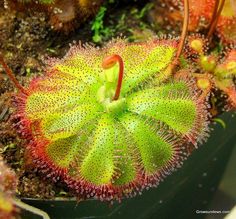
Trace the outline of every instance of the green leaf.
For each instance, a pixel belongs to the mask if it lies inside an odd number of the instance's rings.
[[[170,90],[171,86],[169,85],[163,86],[158,88],[148,89],[141,91],[139,91],[131,95],[127,99],[127,106],[128,110],[134,113],[152,118],[165,123],[172,129],[182,134],[185,134],[193,128],[197,114],[196,110],[196,104],[186,92],[187,84],[184,89],[181,89],[182,84],[176,84],[176,87],[180,86],[179,89]]]
[[[167,162],[171,160],[173,153],[173,149],[171,143],[165,140],[164,136],[159,135],[157,130],[146,122],[141,118],[136,115],[127,114],[119,119],[123,125],[132,136],[136,146],[139,150],[141,158],[141,163],[143,164],[145,171],[149,174],[153,173],[159,170],[167,164]]]
[[[53,142],[46,146],[46,151],[48,155],[53,162],[55,162],[55,164],[62,168],[68,168],[71,163],[71,161],[72,163],[77,155],[78,157],[78,152],[81,147],[84,144],[82,144],[87,138],[87,136],[81,136],[83,137],[76,136],[72,136],[72,137],[56,140],[58,141]]]
[[[41,127],[43,135],[48,139],[54,141],[61,138],[66,138],[71,136],[79,132],[83,127],[83,126],[87,124],[97,117],[101,115],[101,109],[100,105],[96,104],[83,104],[64,112],[51,114],[47,117],[42,120]]]
[[[104,115],[99,121],[94,135],[91,147],[87,155],[82,162],[81,168],[80,172],[82,177],[87,181],[92,183],[96,185],[100,185],[107,184],[111,182],[115,167],[114,162],[114,140],[115,142],[114,122],[108,115]]]

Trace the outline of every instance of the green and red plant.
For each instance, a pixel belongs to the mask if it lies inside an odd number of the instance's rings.
[[[14,219],[21,218],[20,216],[19,218],[20,209],[23,209],[36,215],[40,216],[45,219],[49,219],[49,217],[46,213],[41,210],[29,205],[22,202],[14,196],[17,190],[17,188],[18,180],[15,172],[8,167],[4,162],[2,156],[0,156],[0,218],[3,219]]]
[[[208,97],[211,90],[211,83],[219,87],[219,82],[223,83],[225,90],[229,89],[228,93],[234,93],[230,97],[233,106],[235,102],[234,84],[235,74],[235,50],[230,50],[224,61],[217,65],[214,59],[204,53],[204,42],[199,38],[189,38],[189,51],[187,55],[183,50],[188,28],[189,7],[188,0],[184,0],[184,24],[180,39],[152,39],[144,43],[126,43],[124,39],[113,40],[102,48],[78,45],[72,46],[63,59],[48,59],[45,75],[32,80],[28,87],[24,88],[17,81],[0,55],[0,62],[20,92],[15,95],[16,108],[15,117],[22,137],[27,139],[27,149],[34,163],[45,175],[55,181],[62,180],[78,195],[85,198],[93,197],[103,200],[119,200],[123,197],[129,197],[140,193],[143,189],[155,186],[166,176],[180,166],[193,149],[208,137]],[[196,72],[200,67],[202,80],[196,76]],[[230,83],[224,78],[225,74],[230,75]],[[195,56],[195,65],[191,63],[191,56]],[[212,74],[213,79],[208,79],[208,74]],[[221,86],[220,89],[227,93]]]
[[[223,42],[236,44],[236,2],[232,0],[225,0],[225,3],[221,13],[219,17],[219,19],[217,23],[217,31],[220,38],[221,38]]]
[[[214,33],[220,37],[222,42],[229,44],[231,43],[236,44],[236,5],[235,1],[229,0],[203,0],[197,1],[193,0],[189,0],[189,23],[188,27],[189,31],[195,32],[203,32],[208,30],[207,37],[209,40]],[[182,13],[183,4],[183,0],[182,1],[174,0],[162,0],[162,2],[169,8],[165,8],[165,14],[172,25],[176,25],[176,21],[182,21],[184,16]]]
[[[48,63],[49,67],[45,76],[32,81],[27,89],[18,86],[21,91],[16,97],[17,101],[17,116],[20,120],[21,134],[28,139],[28,149],[38,167],[47,172],[47,176],[55,180],[62,179],[73,189],[83,197],[96,197],[102,200],[118,199],[140,192],[143,188],[157,185],[162,178],[180,165],[187,155],[189,144],[196,146],[207,134],[207,114],[204,100],[198,100],[199,92],[190,81],[181,80],[164,82],[164,71],[172,63],[177,47],[177,42],[173,40],[159,40],[155,39],[143,44],[127,44],[122,40],[111,42],[104,48],[99,50],[92,47],[73,46],[62,60],[51,59]]]
[[[11,170],[7,167],[3,161],[2,157],[0,155],[0,218],[9,219],[14,219],[16,215],[17,211],[17,210],[14,204],[13,197],[16,191],[17,181],[16,174]]]
[[[186,57],[187,65],[183,66],[182,67],[179,73],[176,73],[175,77],[188,77],[190,73],[192,76],[196,78],[196,83],[199,88],[203,90],[203,95],[208,95],[215,90],[219,90],[222,94],[226,95],[227,99],[228,99],[226,108],[231,109],[236,109],[236,88],[235,84],[236,72],[236,51],[235,47],[227,48],[224,53],[224,57],[220,59],[221,55],[215,51],[209,54],[206,53],[208,52],[204,46],[206,44],[208,44],[207,40],[201,36],[193,35],[188,38],[188,42],[186,48],[190,57]],[[198,68],[196,70],[196,64]]]

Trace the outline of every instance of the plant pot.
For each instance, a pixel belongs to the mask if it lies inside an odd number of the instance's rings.
[[[47,212],[52,219],[81,219],[96,218],[103,219],[107,218],[118,219],[122,218],[135,219],[166,219],[173,218],[177,219],[190,218],[204,218],[205,214],[196,214],[196,210],[207,210],[208,205],[217,189],[220,180],[224,172],[227,162],[236,143],[236,117],[233,118],[231,113],[226,113],[220,117],[227,124],[225,129],[220,123],[210,126],[214,128],[208,141],[197,150],[195,150],[189,158],[185,161],[183,166],[170,176],[165,179],[157,188],[152,188],[133,198],[122,200],[122,202],[111,205],[92,199],[77,203],[74,199],[46,200],[22,198],[22,201],[41,209]],[[33,217],[29,213],[23,212],[23,219],[37,219],[36,215]]]

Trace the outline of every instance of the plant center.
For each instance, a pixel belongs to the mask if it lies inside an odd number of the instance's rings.
[[[100,77],[102,84],[102,86],[98,89],[97,96],[97,100],[103,105],[105,112],[113,114],[118,115],[125,111],[126,107],[126,101],[124,97],[120,96],[120,93],[123,76],[123,61],[120,56],[116,55],[113,55],[108,57],[104,59],[102,66],[104,70],[104,72]]]

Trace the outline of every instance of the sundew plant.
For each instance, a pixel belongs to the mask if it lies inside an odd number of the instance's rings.
[[[140,43],[129,43],[124,39],[115,39],[107,43],[102,47],[80,44],[71,46],[68,52],[62,59],[50,58],[46,61],[47,66],[44,75],[31,80],[27,86],[23,87],[16,79],[1,55],[0,62],[11,80],[19,90],[14,95],[16,126],[22,138],[26,140],[26,149],[31,159],[39,170],[54,181],[62,181],[78,196],[84,198],[95,198],[108,201],[119,200],[139,194],[146,188],[157,186],[165,177],[181,166],[191,152],[190,148],[196,148],[209,137],[209,124],[212,114],[209,109],[209,104],[214,89],[220,90],[227,98],[224,110],[235,109],[236,103],[235,78],[236,70],[236,51],[234,45],[228,46],[224,58],[220,58],[219,54],[208,53],[205,48],[206,42],[210,43],[219,17],[224,5],[224,1],[216,2],[216,11],[213,15],[206,36],[195,34],[188,37],[187,33],[190,21],[189,14],[193,8],[192,1],[184,0],[182,5],[184,9],[182,32],[180,38],[168,37],[153,37],[147,41]]]

